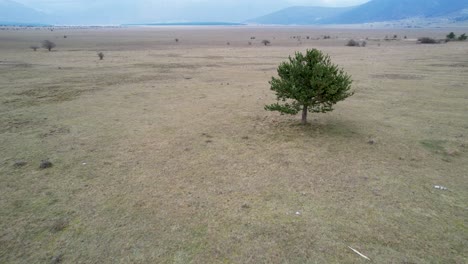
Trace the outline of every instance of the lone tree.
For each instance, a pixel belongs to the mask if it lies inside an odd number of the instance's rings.
[[[282,114],[289,114],[294,115],[298,113],[302,110],[302,124],[307,124],[307,113],[325,113],[333,110],[333,105],[341,101],[354,94],[351,90],[352,78],[336,65],[332,64],[329,56],[316,49],[306,51],[305,55],[297,51],[294,58],[290,56],[288,61],[281,63],[277,69],[279,78],[272,77],[270,82],[272,91],[276,92],[277,103],[265,106],[265,109],[271,111],[278,111]]]
[[[97,54],[100,60],[103,60],[104,56],[104,53],[102,52],[100,52]]]
[[[467,40],[468,37],[467,37],[465,33],[461,35],[458,37],[459,42],[460,41],[464,41]]]
[[[448,40],[454,40],[456,37],[455,33],[453,32],[451,32],[446,36]]]
[[[57,46],[56,45],[54,42],[48,40],[44,40],[42,43],[42,47],[46,49],[48,49],[48,51],[50,51]]]
[[[260,42],[266,46],[270,45],[272,43],[268,40],[263,40]]]

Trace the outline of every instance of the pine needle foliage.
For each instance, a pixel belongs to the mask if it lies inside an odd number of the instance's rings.
[[[289,56],[289,61],[283,62],[278,67],[278,78],[273,77],[270,82],[271,88],[276,94],[277,102],[273,104],[265,106],[265,109],[271,111],[278,111],[282,114],[288,114],[295,115],[302,110],[302,124],[307,123],[307,112],[316,113],[325,113],[333,110],[333,105],[341,101],[354,94],[351,90],[351,86],[352,82],[351,77],[336,65],[332,64],[331,60],[329,56],[316,49],[306,51],[305,55],[297,51],[294,57]]]

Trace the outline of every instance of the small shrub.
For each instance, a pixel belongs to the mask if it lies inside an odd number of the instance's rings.
[[[177,38],[175,38],[175,42],[178,43],[179,41],[179,39]]]
[[[364,41],[361,43],[361,47],[366,47],[367,43],[368,42]]]
[[[257,38],[254,36],[253,36],[249,39],[254,40]]]
[[[57,46],[56,45],[54,42],[48,40],[44,40],[42,43],[42,47],[48,50],[49,51],[50,51]]]
[[[350,39],[352,40],[349,40],[347,44],[346,45],[346,46],[355,47],[360,47],[360,46],[359,42],[354,40],[355,39]]]
[[[265,45],[263,46],[268,46],[272,43],[268,40],[262,40],[262,42],[261,43]]]
[[[468,37],[467,37],[465,33],[461,35],[460,35],[458,39],[459,41],[463,41],[467,40]]]
[[[230,42],[225,43],[229,46],[230,44]]]
[[[100,52],[97,54],[100,60],[103,60],[104,56],[104,53],[102,52]]]
[[[398,37],[399,36],[395,34],[393,37],[393,39],[397,39]]]
[[[423,38],[419,38],[418,41],[419,43],[424,44],[435,44],[439,43],[438,41],[432,38],[428,37],[421,37]]]
[[[249,41],[248,44],[250,47],[252,44],[252,42]]]
[[[39,169],[42,169],[51,168],[53,165],[50,161],[46,160],[42,160],[39,167],[41,168]]]
[[[34,51],[38,51],[37,50],[39,47],[35,45],[33,45],[29,47]]]

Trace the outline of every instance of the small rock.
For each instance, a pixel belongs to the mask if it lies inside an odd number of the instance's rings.
[[[247,204],[243,204],[241,207],[244,209],[248,209],[251,207]]]
[[[434,188],[436,189],[443,190],[447,190],[449,189],[443,186],[435,185]]]
[[[87,163],[85,162],[83,162],[82,165],[87,165]]]
[[[376,140],[372,139],[368,141],[368,144],[372,145],[376,143]]]
[[[298,211],[294,214],[297,215],[301,215],[301,212]]]
[[[52,167],[53,165],[50,161],[46,160],[42,160],[40,166],[41,169],[44,169]]]
[[[17,162],[16,160],[13,166],[18,168],[21,167],[25,166],[27,163],[26,161],[22,160],[18,160]]]
[[[61,263],[63,259],[63,254],[58,254],[60,255],[57,255],[53,257],[52,256],[51,263],[52,264],[54,264]]]
[[[452,149],[447,151],[446,150],[446,154],[449,156],[453,156],[451,157],[457,156],[461,153],[456,149]]]

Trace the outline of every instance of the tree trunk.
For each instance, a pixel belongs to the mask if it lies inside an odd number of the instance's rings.
[[[302,117],[302,123],[304,126],[307,122],[307,112],[308,108],[307,106],[303,106]]]

